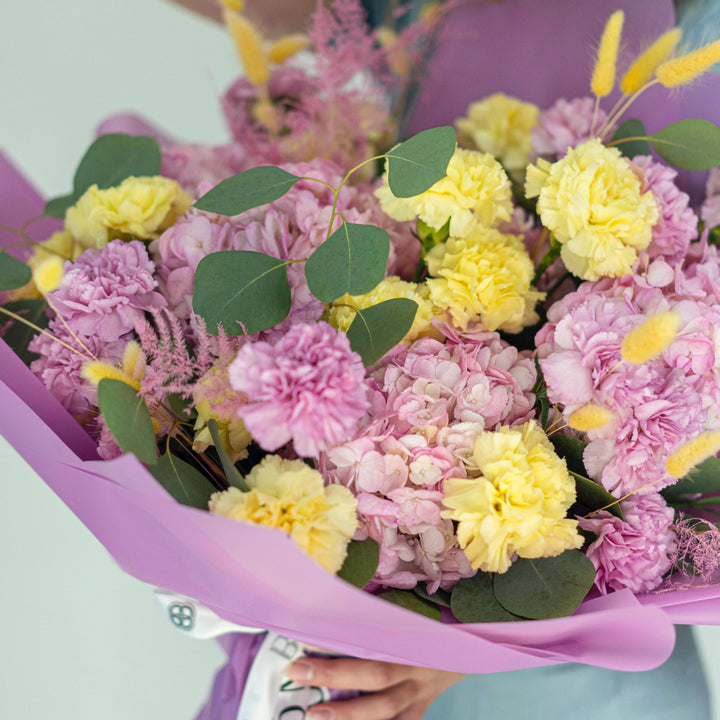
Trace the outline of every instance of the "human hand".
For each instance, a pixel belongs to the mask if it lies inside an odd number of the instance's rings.
[[[330,702],[313,706],[306,715],[306,720],[421,720],[426,710],[439,694],[466,676],[459,673],[375,661],[347,658],[328,659],[312,658],[303,658],[290,665],[286,673],[292,681],[305,685],[322,686],[339,690],[359,690],[366,693],[357,698],[340,702]]]

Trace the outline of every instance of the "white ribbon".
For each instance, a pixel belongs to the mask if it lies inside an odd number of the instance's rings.
[[[156,589],[155,595],[172,625],[185,634],[198,639],[206,639],[229,633],[249,633],[254,634],[267,633],[253,661],[244,687],[237,720],[302,720],[310,706],[330,700],[330,691],[325,688],[298,685],[284,676],[284,671],[290,663],[304,656],[306,649],[304,645],[280,635],[257,628],[238,625],[225,620],[193,599]]]

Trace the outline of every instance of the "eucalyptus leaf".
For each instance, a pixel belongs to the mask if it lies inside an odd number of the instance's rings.
[[[700,493],[705,494],[720,492],[720,460],[716,457],[711,457],[701,463],[694,468],[684,477],[674,484],[664,489],[662,493],[667,499],[671,498],[675,498],[680,495]]]
[[[647,140],[643,139],[629,140],[624,140],[627,138],[643,138],[647,137],[647,132],[643,123],[637,119],[629,119],[621,124],[615,132],[610,142],[616,146],[625,157],[630,158],[640,155],[650,155],[650,146]]]
[[[397,590],[386,591],[376,596],[404,608],[438,621],[441,621],[441,612],[439,608],[434,605],[423,600],[411,591]]]
[[[347,333],[352,349],[360,354],[366,367],[371,365],[378,361],[393,347],[403,339],[412,326],[417,309],[417,304],[412,300],[405,298],[394,298],[364,309],[357,309],[355,317]]]
[[[186,462],[168,452],[162,455],[154,466],[148,469],[156,479],[179,503],[207,511],[210,495],[217,490],[200,471]]]
[[[439,588],[432,594],[428,593],[426,584],[420,583],[413,588],[413,592],[422,599],[433,604],[449,608],[451,607],[451,598],[450,593]]]
[[[557,454],[565,459],[569,470],[575,473],[586,476],[587,472],[584,465],[583,456],[587,443],[579,439],[561,434],[555,434],[549,437],[549,438]]]
[[[388,232],[378,227],[344,222],[341,226],[321,245],[312,253],[305,266],[305,274],[310,290],[315,297],[324,302],[329,303],[347,293],[351,295],[360,295],[371,291],[384,277],[390,245]]]
[[[274,327],[286,318],[291,306],[291,295],[287,277],[286,262],[261,253],[249,251],[223,251],[208,255],[200,261],[195,274],[193,305],[194,311],[206,321],[209,332],[216,334],[218,324],[222,324],[225,332],[231,336],[254,333]]]
[[[303,179],[274,166],[260,166],[242,172],[224,180],[196,201],[194,206],[201,210],[227,216],[233,216],[274,201],[284,196],[293,185]]]
[[[45,214],[54,217],[63,218],[67,209],[76,203],[90,186],[96,185],[101,189],[109,188],[117,185],[130,176],[140,177],[155,176],[159,174],[162,158],[159,144],[155,138],[120,134],[105,134],[96,139],[87,150],[78,167],[75,174],[72,193],[49,201],[45,208]]]
[[[507,611],[497,600],[493,591],[493,579],[490,573],[479,571],[475,576],[461,579],[454,587],[451,597],[451,609],[456,619],[462,623],[501,622],[515,621],[524,619]]]
[[[192,406],[192,400],[184,398],[180,395],[176,393],[169,393],[166,397],[167,403],[175,415],[182,420],[188,421],[197,416],[196,412]],[[190,412],[186,412],[189,408]]]
[[[711,122],[698,119],[687,119],[673,123],[651,135],[649,139],[654,149],[668,164],[681,169],[702,171],[709,170],[720,165],[720,127]]]
[[[380,545],[371,538],[361,541],[351,541],[348,546],[347,555],[342,567],[337,575],[360,589],[364,588],[374,576],[378,566],[380,553]]]
[[[455,129],[449,126],[444,126],[422,131],[387,152],[388,182],[391,192],[398,198],[412,197],[428,190],[433,184],[446,176],[447,166],[454,153],[457,139]]]
[[[228,483],[244,492],[248,492],[249,488],[244,478],[225,451],[222,445],[219,434],[217,423],[215,419],[209,419],[208,426],[214,445],[215,449],[220,459]]]
[[[0,252],[0,291],[4,291],[16,289],[25,286],[32,278],[32,270],[28,265],[21,261],[4,252]]]
[[[136,389],[119,380],[106,378],[101,380],[98,386],[98,406],[109,429],[120,448],[127,453],[132,453],[142,462],[148,465],[155,465],[158,460],[155,433],[145,400],[137,394]]]
[[[28,345],[37,333],[35,329],[19,321],[13,320],[3,335],[2,338],[21,360],[28,366],[38,355],[28,350]],[[26,299],[4,303],[4,307],[44,330],[47,326],[49,321],[47,313],[47,302],[43,299]],[[1,316],[3,322],[9,318]]]
[[[568,550],[555,557],[532,559],[517,558],[506,573],[494,575],[493,588],[496,599],[509,613],[530,619],[544,619],[568,616],[574,612],[591,589],[595,578],[595,569],[592,562],[579,550]]]

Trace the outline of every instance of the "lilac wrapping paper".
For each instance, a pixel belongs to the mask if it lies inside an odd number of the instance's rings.
[[[586,601],[572,617],[532,622],[472,624],[442,624],[373,597],[326,573],[280,532],[237,522],[178,504],[132,455],[109,462],[97,460],[94,442],[2,341],[0,345],[0,432],[92,532],[125,571],[143,581],[198,600],[226,620],[237,624],[261,627],[336,653],[471,673],[485,673],[574,662],[636,672],[658,666],[670,655],[674,640],[673,622],[720,622],[720,586],[636,598],[628,590]],[[0,178],[0,199],[12,190],[16,203],[40,198],[3,157],[5,171]],[[241,683],[246,640],[231,640],[231,664],[224,670],[223,683]]]

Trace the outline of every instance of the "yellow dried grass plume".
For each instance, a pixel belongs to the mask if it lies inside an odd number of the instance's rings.
[[[572,428],[579,431],[585,432],[603,427],[614,418],[614,414],[606,407],[590,403],[571,413],[568,418],[568,425]]]
[[[236,12],[226,9],[224,14],[225,22],[236,45],[247,79],[256,86],[264,86],[268,80],[270,75],[270,68],[268,58],[263,45],[263,38],[260,32],[248,19]]]
[[[621,344],[621,355],[624,360],[633,364],[641,364],[651,359],[663,351],[676,338],[681,322],[681,317],[677,312],[669,311],[660,313],[649,318],[640,325],[628,333]]]
[[[298,53],[307,48],[310,43],[310,39],[307,35],[301,34],[291,34],[280,37],[272,44],[268,51],[268,58],[272,64],[281,64]]]
[[[608,95],[614,87],[618,52],[624,20],[624,14],[623,10],[617,10],[610,17],[607,22],[601,38],[596,61],[591,82],[591,91],[599,98]]]
[[[720,452],[720,431],[710,431],[701,434],[687,442],[668,457],[665,468],[670,477],[682,478],[697,465]]]
[[[238,13],[242,12],[244,10],[245,4],[244,0],[218,0],[219,4],[224,8]]]
[[[667,59],[674,50],[682,37],[682,30],[678,28],[673,28],[663,34],[635,59],[621,80],[620,89],[626,95],[631,95],[635,93],[651,81],[660,64]]]
[[[685,85],[700,76],[713,65],[720,61],[720,39],[680,57],[666,61],[658,67],[656,75],[661,84],[669,88]]]

